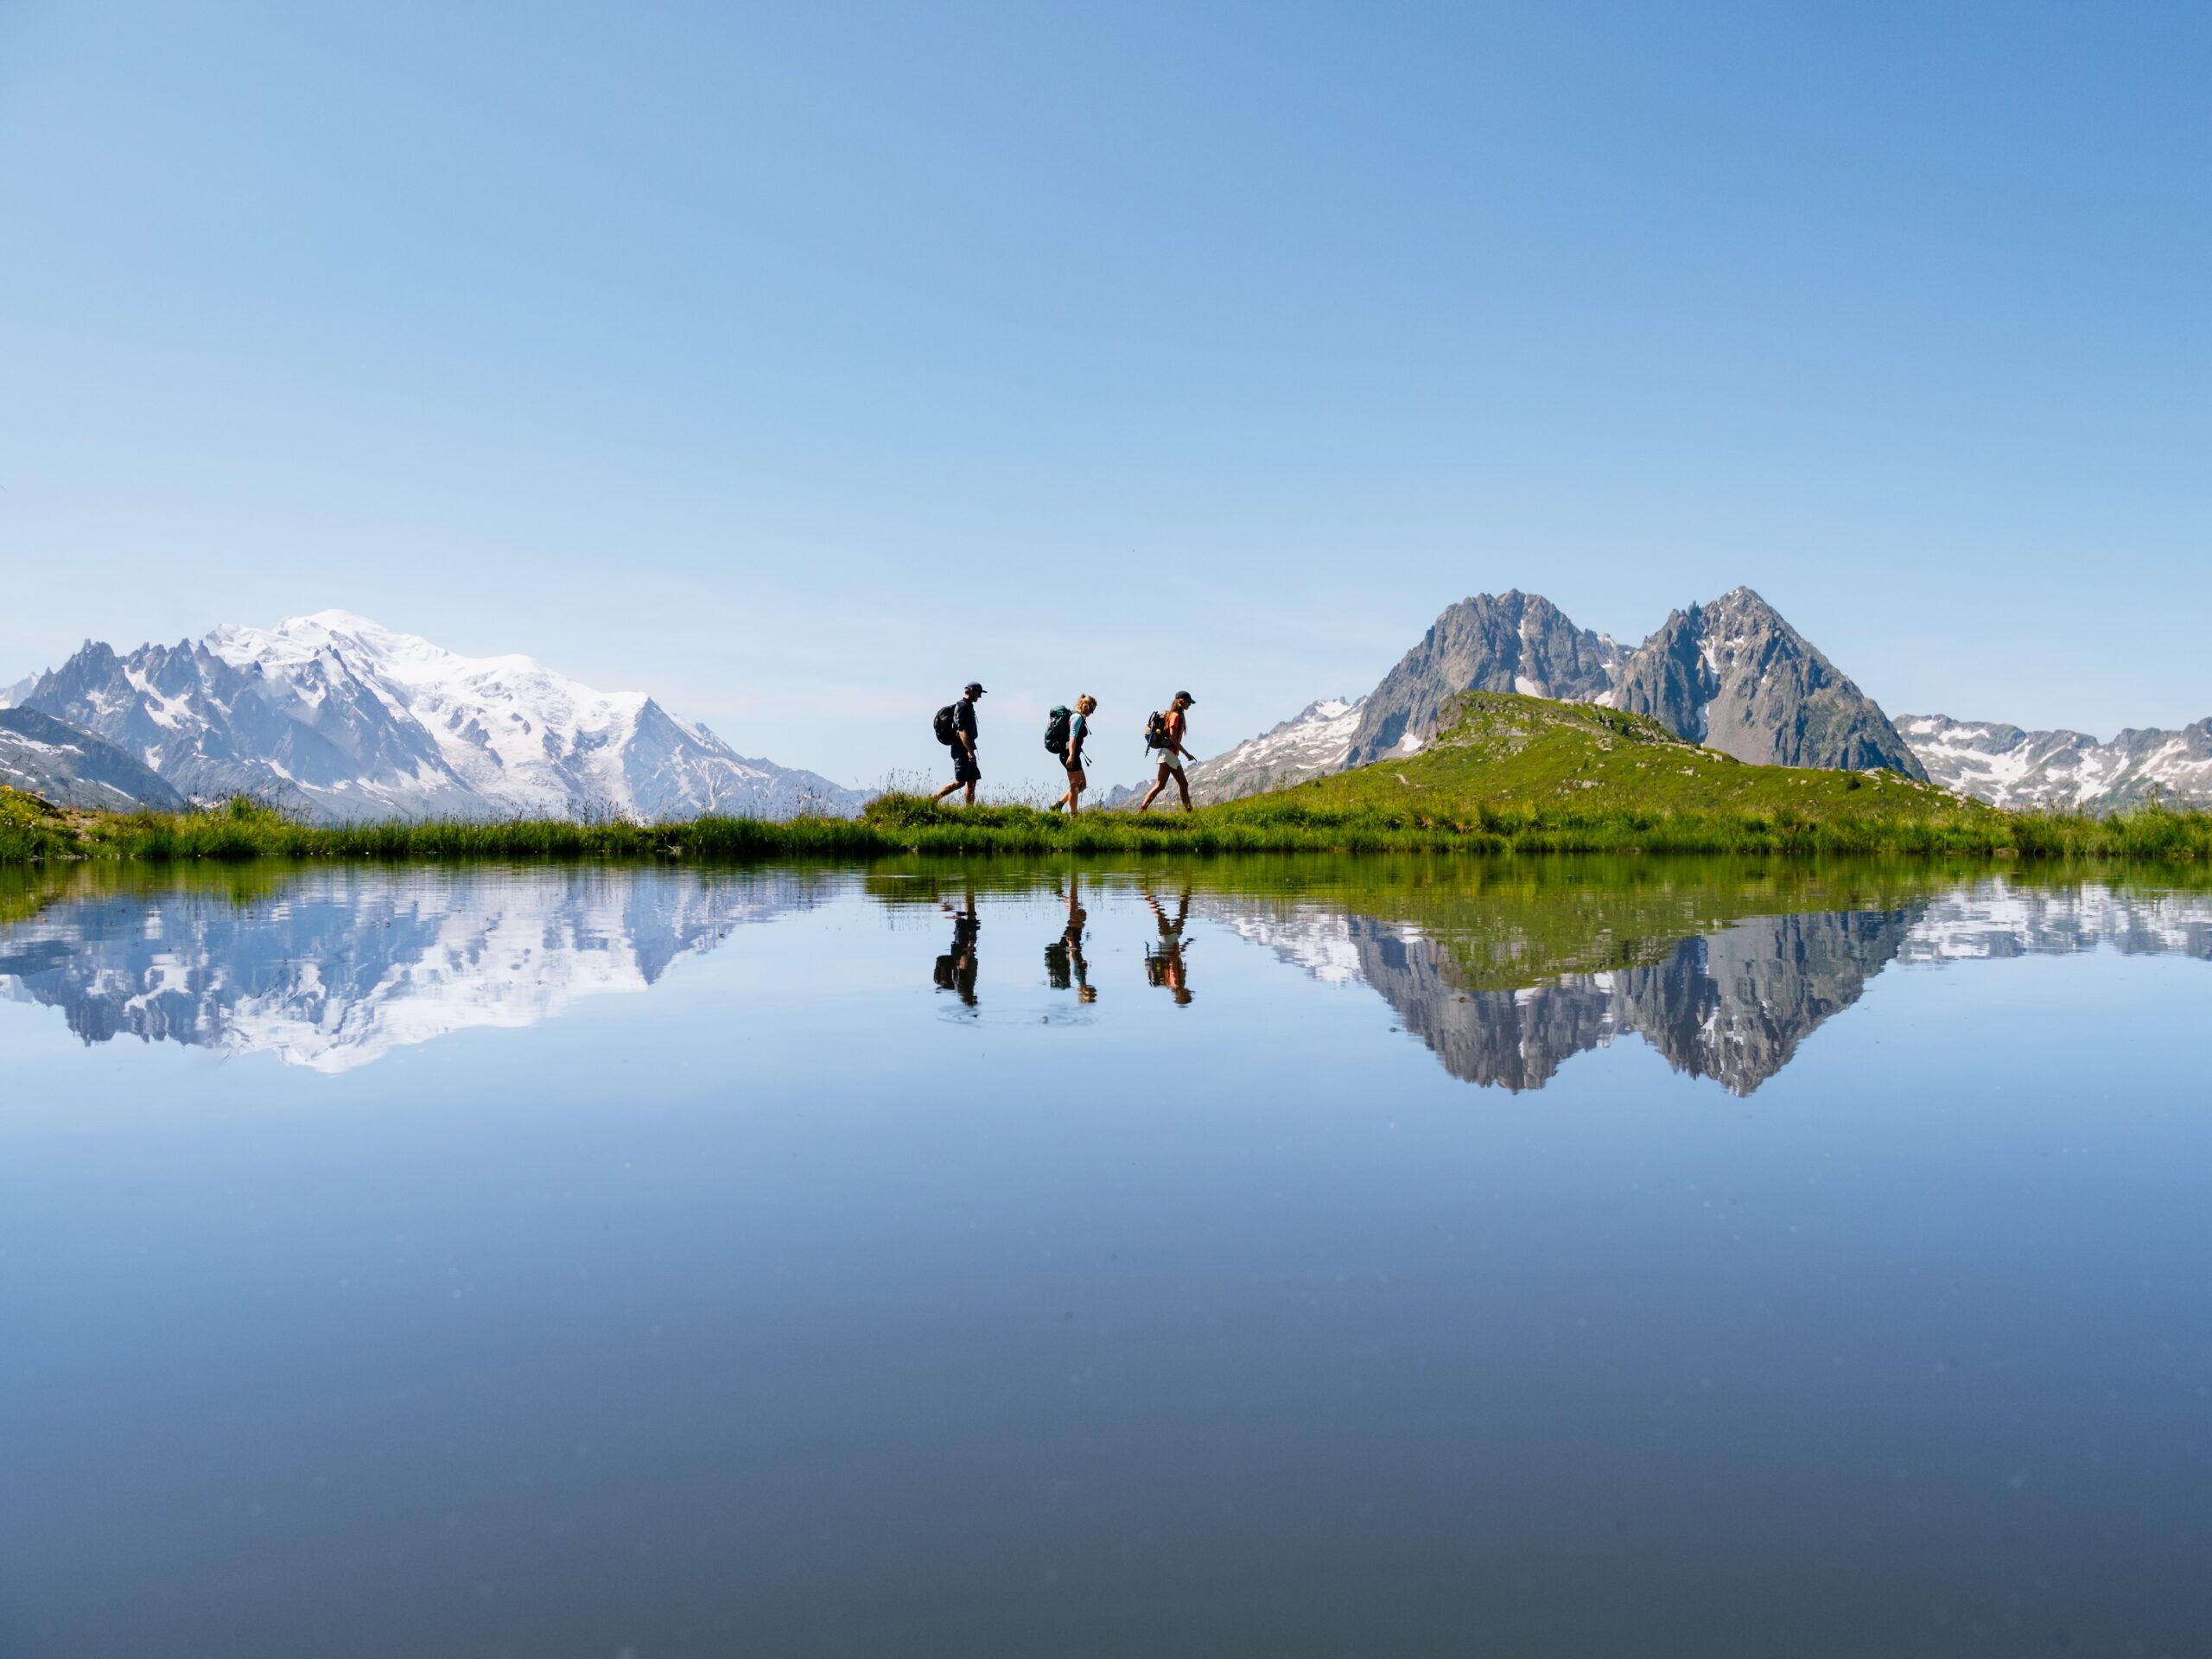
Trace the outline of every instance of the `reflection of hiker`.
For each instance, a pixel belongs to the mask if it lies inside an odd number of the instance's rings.
[[[1172,777],[1178,788],[1183,809],[1187,812],[1192,810],[1186,777],[1181,761],[1185,758],[1197,760],[1184,744],[1187,731],[1186,712],[1195,701],[1188,691],[1178,691],[1166,713],[1153,714],[1147,728],[1147,749],[1158,753],[1158,776],[1136,810],[1141,813],[1147,810],[1164,790]]]
[[[1067,924],[1060,938],[1045,946],[1045,957],[1048,984],[1054,989],[1076,988],[1079,1003],[1095,1002],[1096,989],[1089,983],[1083,945],[1087,913],[1079,901],[1079,878],[1071,874],[1067,894]]]
[[[937,957],[933,976],[938,990],[955,992],[968,1008],[976,1007],[977,937],[981,922],[976,913],[974,891],[970,888],[966,894],[964,909],[954,911],[949,904],[944,906],[953,916],[953,934],[950,951]]]
[[[1173,923],[1158,900],[1148,889],[1142,895],[1157,918],[1160,943],[1146,946],[1146,971],[1151,985],[1169,989],[1178,1006],[1188,1006],[1193,996],[1188,987],[1183,933],[1188,918],[1191,890],[1186,887],[1180,894]]]
[[[1087,785],[1083,750],[1088,734],[1088,715],[1097,709],[1096,698],[1083,693],[1072,711],[1058,707],[1051,711],[1046,734],[1046,747],[1058,754],[1066,772],[1067,791],[1052,805],[1054,811],[1065,805],[1071,817],[1079,814],[1079,796]]]
[[[985,692],[980,683],[970,683],[965,687],[962,699],[938,710],[933,727],[938,741],[951,748],[955,772],[954,780],[938,791],[933,799],[939,801],[964,785],[966,804],[976,801],[976,785],[981,779],[977,750],[976,702]]]

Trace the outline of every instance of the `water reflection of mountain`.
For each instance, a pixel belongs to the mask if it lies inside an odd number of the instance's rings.
[[[1510,989],[1476,982],[1463,941],[1450,927],[1382,919],[1308,905],[1255,908],[1252,901],[1216,901],[1213,917],[1324,981],[1371,985],[1455,1077],[1515,1090],[1541,1088],[1568,1058],[1633,1033],[1660,1051],[1675,1068],[1747,1096],[1787,1065],[1807,1034],[1859,998],[1869,981],[1892,962],[1933,963],[2110,948],[2212,958],[2212,901],[2196,894],[2136,895],[2100,887],[2037,891],[1999,883],[1879,910],[1745,917],[1655,949],[1624,949],[1648,958],[1599,971],[1554,974]],[[1483,980],[1495,982],[1495,933],[1482,933]]]
[[[732,929],[807,902],[805,880],[788,872],[706,877],[654,870],[463,871],[426,876],[340,868],[235,888],[221,884],[71,894],[0,931],[0,995],[57,1007],[87,1044],[126,1034],[240,1053],[272,1050],[287,1062],[334,1073],[371,1063],[392,1049],[467,1027],[532,1026],[583,996],[647,989],[680,957],[709,950]]]

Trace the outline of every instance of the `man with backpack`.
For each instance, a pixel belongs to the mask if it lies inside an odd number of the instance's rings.
[[[1186,712],[1196,702],[1188,691],[1178,691],[1166,713],[1154,712],[1147,728],[1147,748],[1158,754],[1158,775],[1154,785],[1135,810],[1140,813],[1145,812],[1165,789],[1171,777],[1177,785],[1184,810],[1193,810],[1182,760],[1197,760],[1185,746],[1187,729]]]
[[[1050,810],[1057,811],[1065,804],[1071,817],[1079,815],[1079,797],[1087,785],[1083,749],[1088,735],[1088,715],[1097,709],[1096,699],[1089,694],[1080,695],[1073,710],[1059,705],[1049,712],[1045,747],[1059,759],[1065,771],[1068,788]]]
[[[965,786],[965,804],[973,805],[981,774],[977,756],[976,703],[986,690],[979,683],[969,683],[964,689],[962,699],[940,709],[935,717],[934,730],[938,740],[952,749],[955,779],[932,798],[938,802]]]

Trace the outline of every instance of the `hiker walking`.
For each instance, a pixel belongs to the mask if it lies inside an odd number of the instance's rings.
[[[1089,694],[1080,695],[1072,711],[1063,706],[1052,709],[1046,735],[1047,749],[1058,753],[1067,778],[1067,791],[1052,804],[1054,812],[1065,805],[1071,817],[1079,815],[1079,798],[1087,785],[1083,749],[1088,733],[1088,715],[1097,709],[1096,699]]]
[[[1143,813],[1162,792],[1172,777],[1178,788],[1183,809],[1187,812],[1193,810],[1182,760],[1198,759],[1186,748],[1187,712],[1196,701],[1187,690],[1177,692],[1166,711],[1152,715],[1147,728],[1147,748],[1158,753],[1158,773],[1155,782],[1135,810]]]
[[[977,754],[976,701],[986,692],[982,683],[971,682],[965,686],[962,699],[938,710],[933,725],[938,740],[952,749],[955,779],[932,798],[938,802],[964,786],[966,804],[975,804],[976,785],[982,780]]]

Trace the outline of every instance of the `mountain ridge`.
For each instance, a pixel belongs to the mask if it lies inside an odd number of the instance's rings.
[[[2072,729],[2029,730],[2002,722],[1959,720],[1942,715],[1900,716],[1897,727],[1933,779],[1944,786],[2003,807],[2110,811],[2158,796],[2176,804],[2212,806],[2212,717],[2178,729],[2126,728],[2108,742]]]
[[[1753,589],[1740,586],[1713,601],[1675,613],[1624,662],[1605,701],[1626,711],[1649,714],[1679,735],[1752,763],[1853,771],[1887,769],[1924,781],[1923,767],[1883,710]]]
[[[147,766],[98,735],[31,708],[0,706],[0,782],[66,808],[109,811],[179,810],[188,805],[187,799]]]
[[[867,798],[815,773],[744,756],[703,726],[677,719],[645,692],[598,693],[520,653],[470,658],[340,609],[289,618],[271,630],[228,624],[172,646],[148,644],[126,655],[90,640],[59,668],[38,676],[20,703],[92,733],[138,760],[184,795],[204,800],[245,791],[327,821],[406,817],[622,816],[673,820],[719,812],[785,817],[808,809],[851,812]]]
[[[1640,646],[1626,651],[1611,636],[1580,627],[1547,597],[1518,590],[1472,595],[1450,605],[1364,698],[1341,701],[1358,715],[1340,752],[1323,736],[1315,703],[1291,720],[1191,768],[1193,798],[1207,804],[1421,751],[1461,696],[1469,692],[1506,693],[1649,714],[1680,737],[1754,764],[1847,770],[1889,769],[1916,781],[1927,778],[1920,760],[1878,705],[1752,588],[1740,586],[1714,601],[1675,611]],[[1296,759],[1264,768],[1254,762],[1270,749]]]

